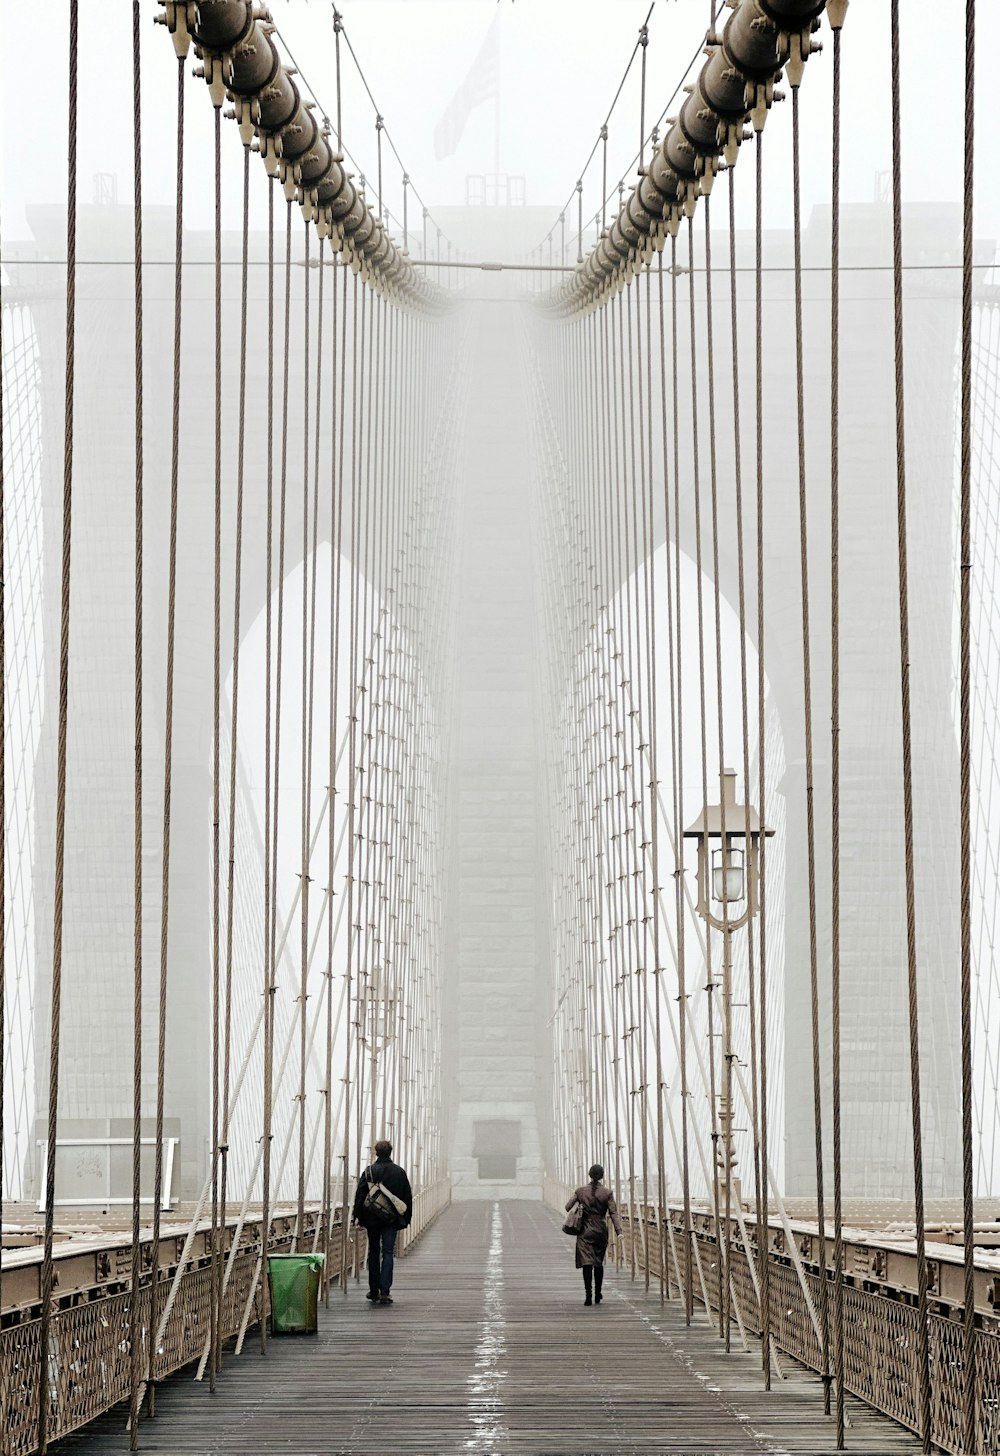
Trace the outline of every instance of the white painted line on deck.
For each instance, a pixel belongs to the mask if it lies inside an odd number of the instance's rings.
[[[502,1223],[499,1203],[494,1202],[492,1211],[491,1234],[483,1293],[483,1315],[476,1351],[475,1368],[468,1378],[469,1419],[475,1434],[465,1442],[465,1450],[494,1456],[508,1437],[503,1418],[503,1385],[508,1375],[504,1365],[507,1348],[506,1325],[503,1300]]]

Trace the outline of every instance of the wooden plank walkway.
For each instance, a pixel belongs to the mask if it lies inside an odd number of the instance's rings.
[[[453,1205],[398,1268],[392,1308],[370,1307],[363,1283],[332,1294],[318,1337],[276,1338],[262,1360],[252,1339],[241,1357],[228,1359],[214,1395],[182,1372],[160,1388],[157,1418],[142,1424],[141,1449],[153,1456],[333,1456],[337,1453],[476,1453],[493,1456],[623,1453],[821,1453],[835,1450],[833,1423],[823,1416],[819,1381],[796,1366],[770,1396],[761,1390],[756,1359],[741,1352],[726,1357],[704,1315],[687,1331],[680,1310],[609,1267],[603,1306],[584,1309],[582,1281],[552,1214],[539,1203]],[[851,1403],[849,1447],[866,1455],[917,1451],[920,1445],[900,1427]],[[108,1456],[127,1449],[122,1407],[52,1449],[75,1456]]]

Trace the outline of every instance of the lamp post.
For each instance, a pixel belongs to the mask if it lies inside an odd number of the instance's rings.
[[[362,1022],[374,1053],[384,1053],[396,1037],[396,997],[393,991],[383,985],[380,976],[376,973],[375,980],[364,987]]]
[[[773,835],[774,830],[762,825],[756,809],[736,802],[735,771],[725,768],[721,775],[721,795],[719,804],[706,805],[697,819],[684,832],[684,838],[697,840],[697,911],[708,926],[723,933],[723,1039],[724,1079],[719,1101],[719,1122],[723,1143],[721,1163],[725,1171],[727,1213],[734,1157],[732,1142],[733,1122],[732,1082],[732,934],[757,915],[759,907],[759,848],[762,835]],[[736,1180],[736,1195],[739,1199],[741,1191]]]

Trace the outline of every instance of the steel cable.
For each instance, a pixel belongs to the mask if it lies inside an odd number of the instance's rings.
[[[0,765],[0,926],[6,927],[7,903],[7,794],[5,745],[7,728],[6,651],[6,609],[7,605],[6,564],[7,535],[6,528],[7,489],[4,463],[4,447],[6,438],[4,408],[3,328],[4,310],[0,306],[0,751],[3,755]],[[0,1094],[6,1086],[7,1051],[7,962],[6,955],[0,951]],[[3,1197],[4,1188],[6,1107],[4,1095],[0,1095],[0,1245],[4,1228]],[[0,1265],[0,1307],[2,1307],[3,1272]]]
[[[740,654],[742,763],[744,790],[744,840],[749,845],[751,820],[749,698],[747,651],[746,571],[743,487],[743,454],[738,357],[738,308],[736,258],[735,167],[728,170],[731,372],[734,448],[733,462]],[[747,919],[747,983],[751,1088],[751,1108],[758,1281],[762,1279],[761,1266],[766,1258],[766,1172],[761,1165],[759,1091],[759,1070],[753,917]],[[769,1382],[769,1338],[761,1319],[762,1367]]]
[[[971,646],[972,536],[971,509],[972,475],[972,364],[974,217],[975,36],[976,0],[966,0],[965,31],[962,285],[960,443],[960,799],[961,989],[961,1092],[964,1302],[963,1321],[963,1446],[968,1453],[980,1449],[975,1306],[975,1266],[973,1154],[973,1060],[971,905],[972,846],[971,815],[971,772],[972,732],[970,704],[972,671]]]
[[[322,1220],[325,1260],[323,1271],[324,1300],[328,1303],[331,1266],[333,1125],[332,1120],[333,1070],[332,984],[333,978],[334,930],[333,904],[335,893],[336,776],[340,616],[339,608],[342,505],[337,492],[337,459],[339,440],[337,421],[338,369],[344,370],[338,351],[338,297],[337,252],[330,253],[332,266],[330,347],[331,351],[329,420],[331,476],[330,481],[330,611],[328,657],[329,673],[328,715],[329,719],[328,792],[329,796],[327,862],[327,1008],[325,1074],[326,1091],[322,1207]]]
[[[634,281],[636,384],[635,392],[638,406],[638,427],[633,433],[639,441],[639,470],[636,476],[633,451],[633,579],[636,610],[638,659],[635,673],[639,711],[636,719],[639,739],[633,773],[639,777],[635,789],[639,812],[637,856],[640,869],[636,879],[642,922],[642,973],[637,982],[640,1046],[639,1061],[640,1071],[641,1151],[643,1174],[643,1231],[645,1284],[648,1292],[650,1271],[648,1254],[649,1224],[645,1209],[649,1204],[649,1108],[648,1101],[650,920],[656,918],[650,916],[649,855],[650,844],[646,815],[646,788],[641,771],[643,754],[650,761],[651,731],[653,712],[650,695],[649,660],[650,627],[649,548],[647,533],[646,409],[643,397],[643,353],[641,311],[641,278],[640,274]],[[642,703],[644,692],[647,723],[643,724]],[[642,569],[642,605],[640,610],[640,561]],[[650,789],[651,808],[655,810],[654,790]]]
[[[689,340],[691,387],[691,454],[694,514],[700,758],[702,804],[708,805],[707,746],[707,715],[706,694],[700,452],[698,420],[697,343],[695,301],[693,217],[688,219],[688,268]],[[710,1118],[712,1153],[712,1186],[709,1190],[717,1248],[721,1259],[725,1259],[725,1247],[722,1235],[719,1192],[720,1142],[717,1091],[714,1002],[715,983],[713,974],[711,933],[707,926],[704,943],[706,978],[706,996]],[[724,1301],[720,1287],[719,1312],[719,1333],[724,1336]],[[678,855],[683,869],[683,840],[678,845]],[[728,1268],[720,1267],[720,1281],[728,1278]],[[677,581],[678,603],[680,592],[680,572],[678,567]],[[678,505],[677,524],[680,519]]]
[[[309,418],[310,381],[310,264],[309,249],[310,227],[306,220],[303,235],[303,441],[302,514],[302,598],[300,740],[300,779],[299,783],[301,839],[300,880],[300,976],[298,1002],[299,1046],[297,1209],[296,1217],[295,1248],[301,1247],[305,1232],[306,1080],[307,1070],[307,1013],[309,946],[310,772],[311,764],[309,602],[310,519]]]
[[[134,532],[133,859],[133,1065],[132,1154],[132,1251],[129,1308],[130,1388],[129,1431],[130,1450],[137,1449],[143,1350],[140,1304],[142,1269],[141,1223],[142,1066],[142,1022],[143,1000],[142,974],[143,824],[143,746],[142,723],[143,695],[143,517],[144,492],[143,469],[143,298],[140,8],[139,0],[132,0],[133,227],[134,263],[134,443],[135,465]],[[5,661],[0,641],[0,678],[4,675]],[[155,1282],[156,1268],[151,1269],[151,1284]]]
[[[755,435],[756,457],[755,500],[756,505],[757,693],[758,812],[761,825],[766,824],[766,744],[764,490],[763,366],[763,302],[762,291],[763,251],[763,134],[757,129],[755,136]],[[766,836],[762,833],[759,848],[759,969],[760,1165],[766,1210],[769,1166],[768,1136],[767,959],[767,859]],[[766,1390],[771,1389],[771,1363],[770,1266],[769,1241],[760,1259],[762,1345]]]
[[[341,1290],[345,1291],[350,1220],[348,1214],[350,1165],[351,1097],[352,1090],[351,1073],[352,1029],[350,943],[350,914],[348,914],[347,962],[344,973],[347,1010],[344,1064],[344,1119],[341,1187],[342,1215],[340,1274]],[[348,269],[345,265],[342,269],[341,346],[340,354],[342,361],[339,400],[339,422],[336,471],[337,511],[336,610],[338,614],[338,643],[334,677],[339,677],[339,620],[342,585],[342,552],[344,497],[347,358]],[[349,686],[350,714],[354,713],[354,680],[352,674]],[[349,754],[348,792],[350,801],[353,779],[353,762]],[[353,400],[356,364],[356,352],[352,347],[351,358]],[[353,650],[349,644],[349,666],[353,675]],[[348,867],[353,843],[348,836]],[[352,542],[354,524],[352,491],[352,513],[351,528]],[[334,768],[333,793],[336,794],[336,773]],[[353,603],[353,577],[350,584]],[[350,617],[349,631],[354,632]]]
[[[234,554],[232,677],[229,748],[227,884],[226,889],[226,936],[224,978],[224,1037],[221,1096],[221,1141],[226,1153],[221,1164],[220,1221],[222,1229],[226,1228],[232,1025],[234,892],[235,886],[237,773],[238,751],[239,667],[244,499],[245,431],[249,225],[249,146],[244,145],[241,271],[241,308],[238,387],[237,467]]]
[[[264,799],[262,945],[264,1035],[262,1065],[261,1276],[259,1299],[261,1354],[267,1353],[267,1287],[263,1256],[269,1234],[272,1127],[274,962],[272,878],[273,874],[273,839],[276,833],[272,803],[272,706],[273,628],[274,426],[274,176],[268,178],[266,459],[265,594],[264,751]]]
[[[273,1019],[273,998],[278,971],[277,921],[278,899],[278,855],[280,839],[282,694],[285,623],[284,625],[288,478],[288,445],[291,296],[292,201],[286,201],[284,268],[284,306],[282,326],[282,361],[278,530],[276,640],[274,686],[274,717],[271,826],[272,834],[271,906],[270,910],[272,1023]]]
[[[706,195],[704,212],[705,226],[705,307],[711,526],[717,713],[717,742],[720,797],[720,826],[724,877],[729,854],[729,835],[735,827],[727,824],[725,777],[723,675],[718,508],[718,461],[717,457],[712,258],[710,197]],[[720,1128],[724,1178],[723,1232],[724,1260],[721,1269],[724,1286],[719,1292],[726,1352],[730,1350],[733,1291],[731,1222],[732,1216],[732,1178],[735,1153],[733,1143],[733,1075],[731,930],[727,889],[722,902],[723,942],[723,1056]],[[706,939],[711,934],[706,926]]]
[[[220,1089],[220,914],[221,908],[220,849],[221,583],[222,372],[221,275],[221,106],[214,107],[215,253],[214,339],[215,349],[214,412],[215,432],[213,590],[212,865],[211,1034],[212,1051],[211,1094],[211,1240],[210,1357],[209,1368],[210,1390],[214,1390],[220,1350],[219,1332],[222,1268],[219,1226],[220,1126],[219,1111]]]
[[[635,416],[633,331],[630,288],[618,296],[622,447],[622,486],[617,492],[620,559],[619,597],[624,630],[618,640],[622,702],[621,782],[619,791],[622,864],[622,914],[623,948],[623,1017],[628,1019],[622,1034],[628,1050],[629,1169],[633,1224],[630,1242],[634,1275],[636,1260],[636,1229],[641,1228],[645,1238],[645,1223],[636,1191],[636,1123],[641,1069],[637,1068],[636,1032],[637,1028],[636,984],[645,967],[637,962],[644,960],[640,924],[638,836],[636,830],[638,801],[633,798],[630,781],[637,757],[636,726],[638,711],[631,703],[637,576],[634,544],[635,528]]]
[[[812,1046],[813,1102],[818,1250],[818,1262],[823,1275],[819,1282],[822,1346],[821,1355],[825,1413],[830,1412],[830,1373],[828,1283],[826,1276],[826,1255],[817,937],[817,894],[816,890],[810,605],[808,554],[807,490],[805,435],[804,361],[802,301],[799,85],[792,81],[792,165],[796,403],[803,684],[809,945],[810,1003]]]
[[[166,1060],[172,784],[173,760],[174,687],[175,668],[180,422],[182,355],[184,150],[184,56],[178,56],[177,91],[172,400],[171,415],[170,515],[167,578],[167,605],[164,712],[164,767],[162,813],[157,1061],[151,1256],[152,1281],[151,1286],[147,1370],[149,1414],[155,1415],[157,1332],[159,1321],[159,1258],[163,1177],[163,1140]]]
[[[79,0],[70,0],[68,47],[68,101],[67,232],[62,529],[60,585],[60,648],[59,653],[55,853],[48,1093],[45,1175],[45,1204],[39,1333],[39,1350],[48,1354],[54,1281],[53,1256],[58,1117],[65,882],[65,831],[67,780],[71,598],[71,570],[75,371],[77,187]],[[38,1359],[37,1411],[39,1452],[44,1456],[48,1446],[50,1359]]]
[[[928,1272],[926,1255],[919,1046],[918,972],[917,962],[911,719],[904,370],[902,240],[901,115],[899,28],[899,0],[891,0],[891,105],[894,352],[897,507],[897,550],[899,579],[900,692],[901,702],[904,839],[904,868],[907,926],[907,970],[913,1167],[918,1285],[917,1375],[919,1410],[919,1431],[925,1453],[933,1449],[928,1318]]]
[[[845,1447],[844,1285],[842,1205],[841,1092],[841,928],[840,755],[840,494],[839,490],[840,306],[840,156],[841,134],[841,26],[831,18],[833,28],[831,220],[831,339],[830,394],[831,445],[830,468],[831,541],[831,1051],[832,1140],[834,1215],[834,1264],[833,1345],[836,1404],[836,1436],[838,1450]]]
[[[688,1325],[693,1317],[693,1279],[694,1233],[691,1215],[689,1142],[690,1094],[687,1073],[688,994],[686,989],[683,842],[684,799],[683,790],[683,650],[681,589],[678,318],[677,278],[678,274],[676,235],[671,235],[671,415],[674,527],[673,578],[671,582],[669,539],[668,535],[668,615],[673,602],[675,653],[672,676],[675,687],[672,697],[673,738],[675,744],[673,793],[676,907],[676,952],[678,991],[679,1071],[681,1087],[682,1181],[685,1231],[685,1318]],[[666,488],[667,472],[665,467],[665,510],[670,521]]]
[[[307,742],[306,811],[310,845],[312,840],[313,754],[315,726],[316,629],[319,543],[319,506],[320,500],[319,471],[321,440],[323,365],[323,322],[325,239],[320,237],[317,264],[318,281],[316,311],[316,373],[313,442],[313,483],[311,507],[311,550],[305,558],[303,587],[305,592],[305,575],[309,582],[308,684],[306,704]],[[309,472],[309,426],[308,403],[309,381],[306,371],[304,395],[304,498]],[[328,1019],[332,1011],[331,1000],[332,986],[328,979],[325,989]],[[322,1230],[321,1217],[314,1232],[314,1252]],[[305,312],[307,332],[309,324],[308,302]],[[332,801],[328,800],[327,814],[331,817]],[[328,1099],[328,1088],[323,1092],[324,1104]]]
[[[662,972],[660,932],[661,887],[659,880],[659,761],[658,748],[656,594],[653,556],[654,546],[654,486],[653,383],[652,379],[653,341],[652,286],[651,271],[646,269],[646,351],[647,443],[648,474],[645,480],[644,531],[645,588],[648,614],[647,666],[649,715],[649,772],[654,974],[654,1043],[656,1094],[657,1226],[659,1245],[659,1280],[661,1306],[669,1293],[666,1277],[667,1265],[664,1229],[667,1218],[665,1207],[666,1169],[665,1164],[664,1093],[661,1016],[661,984]]]
[[[349,1009],[353,989],[355,1127],[356,1155],[359,1168],[362,1131],[361,1041],[360,1006],[360,976],[352,983],[354,952],[356,944],[354,914],[357,805],[357,737],[359,668],[358,663],[359,626],[359,559],[360,555],[358,453],[359,415],[359,395],[363,395],[365,336],[365,289],[360,289],[361,318],[359,331],[358,310],[359,291],[357,273],[354,277],[354,348],[354,387],[352,391],[351,475],[351,597],[350,620],[351,650],[350,656],[351,708],[348,757],[349,767],[348,813],[347,960]],[[357,347],[360,332],[360,355]]]

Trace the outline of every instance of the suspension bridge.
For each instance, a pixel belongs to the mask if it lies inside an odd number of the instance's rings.
[[[83,63],[80,0],[68,0],[66,204],[27,209],[34,240],[2,258],[2,870],[4,917],[0,1453],[111,1452],[1000,1451],[1000,1205],[997,1201],[997,620],[996,397],[1000,360],[993,244],[974,235],[975,0],[965,0],[960,207],[909,200],[900,59],[917,16],[890,0],[884,60],[892,168],[875,202],[842,202],[842,149],[871,122],[842,103],[841,60],[877,41],[844,0],[733,0],[717,12],[671,97],[653,93],[644,23],[624,75],[638,84],[637,152],[617,183],[609,170],[609,114],[563,208],[429,208],[408,174],[335,6],[329,115],[268,9],[249,0],[135,0],[130,9],[132,198],[79,200],[80,95],[112,84]],[[415,1189],[395,1309],[377,1311],[363,1299],[364,1236],[349,1219],[355,1185],[378,1137],[390,1137]],[[584,1310],[560,1222],[594,1159],[602,1163],[620,1211],[602,1307]],[[319,1336],[292,1341],[271,1331],[269,1255],[322,1253]],[[343,106],[342,65],[355,67],[374,113],[374,170],[351,160],[359,123]],[[174,109],[156,113],[156,146],[171,149],[173,206],[148,206],[149,86]],[[828,178],[821,205],[803,207],[805,164]],[[189,223],[207,196],[212,227]]]

